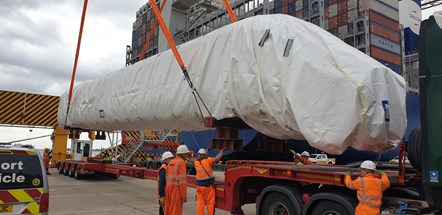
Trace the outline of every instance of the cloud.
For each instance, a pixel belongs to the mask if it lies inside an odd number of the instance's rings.
[[[7,90],[55,95],[59,95],[68,90],[73,66],[82,9],[83,1],[17,0],[13,1],[0,1],[0,24],[0,45],[3,49],[0,53],[0,89]],[[132,24],[135,20],[135,13],[147,1],[101,0],[89,1],[84,29],[79,60],[77,70],[76,83],[98,78],[125,66],[125,47],[131,40]]]

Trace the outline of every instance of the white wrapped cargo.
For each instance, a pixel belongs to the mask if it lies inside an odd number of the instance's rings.
[[[329,153],[340,154],[349,146],[359,150],[382,151],[397,145],[403,136],[406,126],[405,93],[405,83],[403,78],[375,60],[345,43],[321,28],[309,23],[287,15],[263,15],[246,19],[219,29],[182,45],[178,48],[192,80],[212,114],[217,119],[236,117],[240,118],[256,131],[278,139],[305,139],[314,147]],[[59,124],[63,127],[69,127],[107,131],[122,130],[165,129],[195,130],[206,129],[188,85],[171,51],[169,50],[93,81],[81,84],[75,88],[69,112],[66,120],[67,104],[67,94],[62,96],[58,115]],[[262,47],[258,44],[268,28],[270,32]],[[292,46],[287,45],[289,40],[293,40]]]

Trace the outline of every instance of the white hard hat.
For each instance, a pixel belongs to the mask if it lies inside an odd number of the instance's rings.
[[[165,160],[169,158],[173,158],[174,157],[172,153],[168,151],[167,151],[163,153],[161,159],[164,163],[164,159]]]
[[[305,151],[304,150],[301,154],[301,156],[305,156],[310,157],[310,156],[309,152]]]
[[[204,148],[200,148],[202,149],[199,149],[198,154],[207,154],[206,150]]]
[[[190,153],[190,152],[187,146],[185,145],[181,145],[179,146],[178,146],[177,150],[177,154],[183,154]]]
[[[367,161],[362,162],[360,166],[360,168],[368,170],[371,170],[375,171],[376,169],[376,164],[373,162],[369,160],[365,160]]]

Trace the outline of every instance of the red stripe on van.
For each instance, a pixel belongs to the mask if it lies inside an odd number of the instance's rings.
[[[7,191],[0,191],[0,200],[5,203],[14,203],[19,202],[18,200]]]
[[[32,199],[36,199],[41,198],[39,197],[43,194],[37,189],[26,189],[24,190]]]

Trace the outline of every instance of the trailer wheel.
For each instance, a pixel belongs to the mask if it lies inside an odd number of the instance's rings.
[[[289,197],[281,193],[276,192],[272,192],[267,195],[263,201],[262,205],[262,209],[260,212],[261,214],[272,215],[280,215],[284,214],[293,215],[298,214],[295,208],[293,203],[290,201]]]
[[[108,173],[107,176],[108,179],[117,179],[119,176],[116,174]]]
[[[312,215],[351,215],[351,213],[342,205],[337,202],[325,200],[322,200],[315,205],[312,211]]]
[[[78,180],[82,179],[83,177],[83,175],[78,172],[78,166],[75,166],[74,171],[74,178]]]
[[[57,168],[59,174],[63,174],[64,164],[63,162],[63,164],[61,163],[60,162]]]
[[[69,164],[67,169],[65,168],[63,168],[63,175],[68,176],[70,170],[70,166]]]
[[[75,168],[77,167],[76,164],[73,171],[71,168],[70,168],[68,172],[68,176],[72,178],[74,178],[75,175],[74,174]]]
[[[422,160],[421,139],[421,127],[417,127],[412,130],[412,131],[408,137],[408,141],[407,146],[408,157],[412,166],[416,169],[418,170],[422,170]]]

